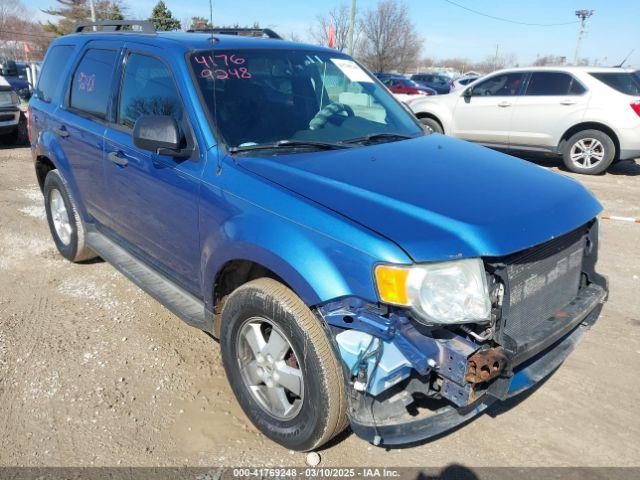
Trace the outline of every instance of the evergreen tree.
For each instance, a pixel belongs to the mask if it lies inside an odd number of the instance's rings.
[[[76,23],[81,22],[90,21],[91,17],[91,10],[88,0],[56,0],[58,7],[43,10],[43,12],[53,16],[62,17],[55,23],[49,21],[44,26],[44,30],[60,35],[71,33]],[[124,19],[122,11],[124,8],[121,0],[99,0],[94,3],[97,20],[119,20]]]
[[[191,18],[191,24],[189,28],[189,29],[196,30],[201,30],[206,29],[213,28],[209,21],[209,20],[204,17],[198,16],[196,16]]]
[[[124,20],[124,16],[118,4],[114,4],[109,15],[109,19],[112,20]]]
[[[153,9],[149,19],[157,31],[172,31],[179,30],[181,27],[180,21],[172,16],[171,12],[162,0],[159,0]]]

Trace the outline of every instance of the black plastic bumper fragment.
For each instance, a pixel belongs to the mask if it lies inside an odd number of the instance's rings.
[[[530,350],[519,355],[519,365],[512,367],[510,378],[498,378],[476,402],[466,407],[456,408],[450,405],[413,416],[408,414],[402,419],[395,417],[390,421],[375,421],[375,416],[365,419],[362,414],[365,409],[359,408],[359,415],[350,417],[352,430],[360,437],[368,441],[385,446],[393,446],[410,444],[437,436],[469,421],[480,414],[494,402],[507,399],[517,395],[532,387],[556,370],[573,350],[584,334],[597,320],[607,295],[607,287],[592,284],[572,303],[573,307],[566,310],[565,327],[557,329],[556,333],[531,346]]]

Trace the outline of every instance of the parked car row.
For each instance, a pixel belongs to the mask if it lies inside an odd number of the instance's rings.
[[[420,95],[447,94],[469,84],[481,76],[475,73],[466,74],[454,79],[446,75],[437,73],[424,73],[414,74],[409,77],[400,74],[386,73],[375,73],[376,77],[382,81],[394,94],[402,95],[398,98],[402,101],[406,100],[405,96],[410,95]]]
[[[605,171],[613,161],[640,157],[640,78],[637,71],[618,68],[572,67],[541,67],[500,70],[447,95],[409,99],[407,103],[424,125],[430,130],[495,148],[547,152],[561,155],[566,167],[577,173],[596,174]]]

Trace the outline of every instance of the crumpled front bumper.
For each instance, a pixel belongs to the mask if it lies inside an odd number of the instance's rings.
[[[401,421],[378,423],[372,417],[371,422],[364,422],[361,416],[357,420],[351,417],[351,428],[358,436],[371,442],[385,446],[404,445],[431,438],[450,430],[470,420],[481,413],[494,402],[507,399],[519,394],[534,386],[557,369],[578,344],[584,334],[597,320],[608,293],[607,285],[599,286],[593,283],[579,295],[569,308],[565,309],[566,316],[564,325],[549,336],[518,356],[516,365],[511,367],[509,376],[496,379],[484,394],[475,402],[465,407],[457,408],[451,405],[429,412],[425,415],[409,416]]]

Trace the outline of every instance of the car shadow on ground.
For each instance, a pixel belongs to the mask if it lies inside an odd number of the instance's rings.
[[[546,168],[557,168],[563,172],[570,172],[564,165],[560,157],[548,154],[529,152],[507,152],[513,156],[531,162]],[[640,163],[638,163],[639,158],[635,160],[627,160],[615,162],[608,168],[606,172],[595,176],[603,176],[609,174],[613,175],[636,176],[640,176]]]
[[[434,474],[420,473],[416,476],[415,480],[479,480],[480,477],[469,467],[459,464],[451,464],[446,466]]]
[[[27,143],[23,144],[7,143],[1,140],[0,141],[0,150],[8,150],[22,148],[27,147],[30,145]]]

